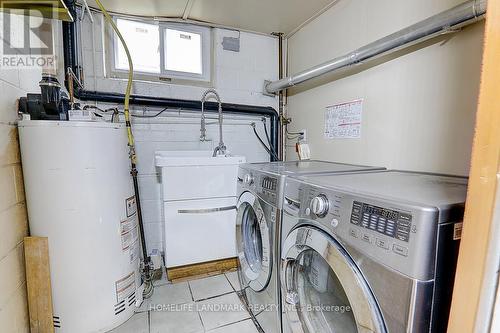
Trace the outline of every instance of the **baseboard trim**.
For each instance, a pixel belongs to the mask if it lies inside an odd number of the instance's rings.
[[[238,262],[237,258],[228,258],[226,259],[216,260],[212,261],[188,265],[167,268],[167,277],[169,281],[175,282],[179,282],[184,280],[191,279],[198,277],[209,276],[223,273],[227,271],[233,270],[238,267]]]

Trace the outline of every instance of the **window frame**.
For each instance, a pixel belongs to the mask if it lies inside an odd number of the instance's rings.
[[[112,17],[116,24],[118,18],[119,19],[160,26],[159,27],[160,67],[160,73],[153,73],[134,70],[134,78],[145,81],[174,82],[197,85],[210,84],[212,81],[212,54],[213,46],[212,30],[210,27],[174,22],[160,22],[152,20],[142,20],[116,15]],[[172,71],[165,68],[166,61],[165,56],[166,46],[165,37],[167,28],[199,34],[201,39],[202,74],[177,71]],[[116,67],[116,54],[118,47],[119,39],[113,31],[110,31],[112,40],[109,41],[110,49],[110,54],[106,56],[109,64],[108,76],[111,78],[125,78],[129,70],[120,69]]]

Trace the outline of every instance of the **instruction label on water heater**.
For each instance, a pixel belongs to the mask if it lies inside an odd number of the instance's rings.
[[[130,246],[129,253],[129,258],[131,264],[139,258],[139,243],[137,240],[135,243]]]
[[[118,303],[124,300],[135,292],[136,288],[135,281],[135,274],[136,273],[132,272],[123,278],[115,282],[116,290],[117,301]]]
[[[138,225],[136,216],[132,216],[125,220],[121,221],[120,226],[122,246],[122,250],[126,251],[132,248],[132,247],[138,240],[139,235],[138,230]]]
[[[136,214],[137,212],[137,205],[135,196],[133,196],[126,199],[126,207],[127,217],[130,217]]]
[[[334,105],[326,107],[325,114],[325,130],[324,134],[325,138],[330,139],[357,138],[361,138],[362,113],[363,105],[363,99],[353,101]]]

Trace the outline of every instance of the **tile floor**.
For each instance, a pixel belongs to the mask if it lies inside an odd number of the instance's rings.
[[[209,333],[255,333],[259,332],[244,307],[236,292],[240,289],[236,271],[223,274],[175,284],[168,283],[165,279],[155,282],[155,291],[151,299],[145,301],[134,316],[122,325],[108,333]]]

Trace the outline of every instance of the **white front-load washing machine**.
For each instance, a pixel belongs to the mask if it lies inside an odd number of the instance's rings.
[[[383,171],[343,175],[328,175],[287,178],[282,219],[281,285],[283,305],[283,333],[348,333],[352,332],[401,333],[446,332],[466,194],[467,178],[397,171]]]
[[[294,175],[298,176],[312,174],[357,172],[383,169],[378,168],[338,163],[319,161],[299,161],[297,162],[281,162],[248,164],[240,165],[238,177],[238,196],[236,226],[236,233],[239,267],[238,273],[242,289],[243,297],[246,301],[252,314],[265,333],[276,333],[281,332],[281,313],[279,281],[279,262],[280,226],[284,187],[286,176]]]

